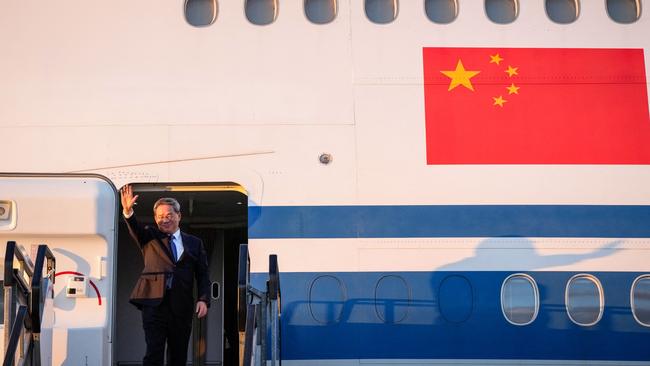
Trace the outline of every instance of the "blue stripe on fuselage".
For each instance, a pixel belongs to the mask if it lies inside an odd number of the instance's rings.
[[[405,237],[589,237],[616,238],[650,238],[650,206],[632,205],[429,205],[421,206],[249,206],[249,239],[274,238],[382,238]]]
[[[457,359],[622,360],[629,361],[650,360],[650,349],[647,345],[650,329],[635,322],[630,307],[630,287],[639,273],[611,272],[590,273],[601,281],[604,291],[605,307],[602,319],[595,325],[586,327],[578,326],[569,319],[565,306],[565,285],[575,272],[527,272],[538,284],[540,296],[540,313],[531,325],[515,326],[505,320],[500,303],[500,293],[503,280],[513,272],[416,272],[302,273],[281,273],[282,299],[282,356],[284,360],[317,359]],[[463,289],[455,289],[453,283],[463,283],[462,277],[470,284],[469,294]],[[262,274],[252,274],[254,284],[261,286],[266,276]]]

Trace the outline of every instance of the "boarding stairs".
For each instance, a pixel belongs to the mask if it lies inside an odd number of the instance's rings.
[[[266,292],[253,287],[250,282],[250,259],[247,245],[242,244],[239,251],[238,286],[238,300],[237,309],[238,313],[239,349],[239,366],[281,366],[281,296],[278,260],[276,255],[269,255],[269,278],[266,282]]]
[[[4,346],[5,344],[3,366],[39,366],[51,363],[51,355],[42,353],[42,349],[51,350],[51,336],[42,338],[42,327],[44,319],[53,319],[53,288],[55,277],[56,263],[55,258],[47,245],[42,244],[37,247],[36,259],[33,263],[25,250],[14,241],[7,241],[4,265]]]

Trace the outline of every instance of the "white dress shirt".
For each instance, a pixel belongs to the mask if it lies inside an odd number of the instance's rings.
[[[172,236],[174,236],[174,245],[176,248],[177,257],[176,260],[180,259],[184,251],[184,247],[182,243],[182,238],[181,233],[179,228]]]

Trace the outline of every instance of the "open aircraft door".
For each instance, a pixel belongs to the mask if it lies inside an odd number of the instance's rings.
[[[60,365],[112,365],[113,324],[114,263],[117,232],[117,211],[119,203],[118,193],[113,185],[107,178],[98,175],[4,174],[0,175],[0,241],[4,246],[9,241],[14,241],[25,249],[26,254],[34,258],[39,244],[46,244],[51,250],[56,259],[56,280],[54,285],[53,302],[54,314],[51,324],[51,342],[41,341],[43,352],[43,364]]]
[[[239,247],[248,240],[248,195],[243,186],[233,182],[169,183],[131,183],[134,193],[138,195],[138,205],[133,209],[141,225],[155,225],[152,213],[153,204],[161,197],[173,197],[180,203],[182,216],[179,226],[183,232],[199,237],[203,242],[208,258],[209,277],[211,282],[211,303],[207,316],[199,320],[194,316],[187,363],[194,365],[236,365],[238,354],[237,311],[237,270]],[[129,301],[130,294],[143,268],[142,257],[130,236],[124,220],[120,220],[116,259],[120,270],[113,276],[116,283],[115,301],[116,305],[115,320],[114,365],[140,365],[146,348],[141,314]]]

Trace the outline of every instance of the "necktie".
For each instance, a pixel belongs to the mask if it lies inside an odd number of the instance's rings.
[[[175,239],[174,235],[170,235],[169,239],[169,243],[173,258],[174,264],[177,260],[177,250],[175,244]]]

